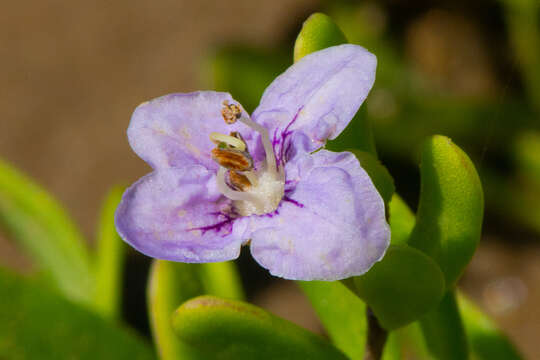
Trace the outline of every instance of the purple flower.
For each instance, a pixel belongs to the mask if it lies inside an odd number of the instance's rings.
[[[250,243],[252,256],[275,276],[299,280],[336,280],[362,274],[383,256],[389,243],[390,231],[385,219],[384,203],[370,179],[354,155],[348,152],[336,153],[322,149],[327,139],[334,139],[347,126],[372,87],[375,77],[376,57],[359,46],[343,45],[325,49],[304,57],[276,79],[266,90],[258,107],[250,117],[228,93],[207,91],[167,95],[142,104],[134,111],[128,131],[129,142],[134,151],[152,167],[154,171],[140,179],[126,191],[116,213],[116,227],[122,238],[139,251],[151,257],[182,262],[216,262],[238,258],[241,245]]]

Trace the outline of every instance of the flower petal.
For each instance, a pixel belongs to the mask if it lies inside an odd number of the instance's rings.
[[[287,136],[295,132],[303,132],[311,141],[307,151],[313,151],[321,147],[327,139],[335,139],[349,123],[366,97],[375,81],[376,57],[365,49],[356,45],[346,44],[328,48],[306,56],[292,66],[284,73],[275,79],[265,91],[258,107],[253,114],[254,121],[264,125],[274,137],[274,143],[284,143]]]
[[[287,176],[289,188],[278,210],[278,215],[259,218],[256,231],[251,234],[251,251],[254,258],[274,275],[295,280],[336,280],[363,274],[384,255],[390,240],[390,231],[385,219],[384,203],[367,174],[361,167],[355,156],[350,153],[334,153],[323,149],[312,155],[304,154],[287,164]]]
[[[228,125],[224,122],[221,113],[223,101],[238,104],[228,93],[208,91],[200,92],[169,94],[139,105],[133,113],[128,130],[128,138],[131,146],[135,152],[155,169],[199,164],[211,169],[217,169],[217,164],[211,159],[210,152],[216,145],[209,140],[210,132],[216,132],[228,134],[232,131],[240,131],[248,143],[253,135],[251,129],[239,123]]]
[[[124,194],[115,216],[116,227],[121,237],[128,243],[142,253],[155,258],[185,262],[215,262],[238,258],[241,242],[233,232],[235,219],[230,215],[230,201],[221,196],[216,187],[215,175],[200,165],[191,167],[162,169],[146,175],[130,187]]]

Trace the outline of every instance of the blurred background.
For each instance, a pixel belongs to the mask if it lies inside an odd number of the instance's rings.
[[[254,2],[249,0],[147,1],[114,2],[101,0],[90,2],[51,0],[44,2],[23,0],[4,4],[0,17],[0,156],[38,182],[61,201],[89,238],[93,239],[101,201],[112,185],[132,183],[151,169],[130,150],[125,134],[133,109],[141,102],[168,93],[212,89],[228,91],[248,109],[253,110],[266,85],[292,63],[293,42],[305,18],[319,10],[333,17],[351,42],[361,44],[378,56],[379,64],[376,83],[364,107],[373,125],[379,156],[395,179],[397,190],[414,210],[419,194],[418,149],[424,137],[437,133],[449,136],[470,155],[482,177],[486,201],[485,223],[481,245],[460,285],[506,332],[528,359],[540,358],[540,193],[540,3],[536,0],[430,1],[426,0],[342,1],[304,0],[278,0]],[[273,280],[245,254],[240,259],[241,273],[251,301],[313,330],[322,331],[311,308],[293,282]],[[131,249],[126,263],[124,308],[125,318],[143,334],[148,334],[144,296],[149,260]],[[32,263],[4,234],[0,233],[0,262],[21,272],[32,272]]]

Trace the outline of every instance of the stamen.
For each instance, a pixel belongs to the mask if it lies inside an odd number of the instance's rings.
[[[216,132],[212,132],[209,136],[211,141],[218,145],[221,143],[225,143],[225,144],[233,147],[241,151],[245,151],[246,150],[246,146],[244,142],[240,139],[237,137],[232,136],[223,134]]]
[[[266,156],[267,168],[268,171],[275,176],[276,174],[276,161],[273,149],[267,129],[259,124],[252,121],[251,119],[244,116],[241,116],[238,120],[240,121],[260,134]]]
[[[251,188],[252,184],[247,177],[239,172],[230,169],[229,174],[229,181],[232,186],[237,190],[244,192]]]
[[[245,201],[255,203],[259,206],[264,206],[261,200],[255,196],[249,193],[240,191],[236,191],[230,188],[226,183],[225,177],[227,169],[220,167],[217,174],[217,185],[219,190],[223,195],[232,200],[241,201]]]
[[[221,112],[224,120],[227,124],[234,124],[238,118],[240,118],[241,114],[241,110],[239,106],[235,104],[229,104],[227,100],[226,99],[223,103],[224,107],[223,107]]]
[[[254,171],[247,171],[242,174],[250,181],[250,182],[254,187],[258,186],[258,178]]]
[[[267,167],[267,171],[275,177],[279,174],[280,178],[282,171],[281,164],[279,169],[276,168],[276,159],[273,150],[273,148],[267,129],[251,120],[250,118],[243,115],[239,106],[235,104],[229,104],[226,99],[223,103],[224,107],[222,109],[222,116],[227,124],[233,124],[238,120],[260,134],[266,156]]]
[[[221,166],[231,170],[242,171],[249,171],[253,169],[253,160],[247,152],[234,149],[221,148],[219,147],[211,150],[213,160],[217,162]]]

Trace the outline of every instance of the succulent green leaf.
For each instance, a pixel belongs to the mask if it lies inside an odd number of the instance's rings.
[[[444,293],[445,286],[443,274],[435,261],[420,251],[403,244],[390,246],[382,260],[374,265],[366,274],[354,278],[357,293],[371,308],[382,327],[388,330],[393,330],[414,321],[432,309],[438,304]]]
[[[165,360],[181,359],[185,360],[198,359],[206,359],[196,349],[186,344],[174,334],[171,318],[173,313],[178,306],[189,299],[204,294],[209,294],[229,298],[243,298],[243,292],[236,269],[233,262],[212,263],[204,264],[191,264],[172,262],[161,260],[155,260],[152,264],[147,293],[152,332],[160,359]]]
[[[338,152],[347,150],[354,149],[369,153],[375,157],[377,157],[376,148],[370,121],[367,115],[366,106],[363,105],[345,129],[336,139],[328,141],[326,145],[327,149]]]
[[[178,308],[173,317],[173,326],[178,336],[185,342],[206,353],[208,358],[219,360],[257,359],[261,360],[288,359],[326,359],[330,360],[347,359],[340,351],[322,338],[292,323],[271,314],[260,308],[240,301],[228,300],[210,296],[202,296],[188,301]]]
[[[43,272],[49,276],[53,284],[69,298],[76,301],[87,304],[91,303],[93,291],[93,281],[89,254],[85,244],[85,240],[77,227],[59,203],[49,194],[30,179],[0,159],[0,224],[26,251],[39,266]]]
[[[234,262],[230,261],[229,262],[207,263],[200,264],[199,269],[199,276],[204,290],[204,294],[213,295],[230,299],[244,300],[244,295],[242,286],[238,272]]]
[[[437,359],[442,360],[469,359],[469,350],[466,337],[454,292],[449,290],[445,295],[439,305],[433,310],[420,319],[420,324],[428,350]]]
[[[458,293],[457,298],[469,344],[471,350],[474,354],[476,359],[481,360],[519,360],[523,359],[515,347],[510,341],[497,327],[472,301],[468,299],[462,294]]]
[[[407,354],[408,358],[415,359],[433,359],[429,352],[425,343],[425,340],[418,320],[400,329],[396,332],[399,336],[400,346],[403,353]]]
[[[294,61],[296,62],[306,55],[319,50],[329,47],[342,44],[348,42],[345,36],[341,30],[330,17],[322,13],[314,13],[304,22],[301,30],[296,40],[294,48]]]
[[[415,216],[414,214],[403,200],[398,194],[394,193],[389,204],[389,222],[391,230],[391,243],[396,245],[401,244],[406,244],[408,241],[415,224]]]
[[[95,266],[94,270],[95,276],[94,308],[104,316],[111,318],[118,318],[120,314],[121,297],[122,285],[121,286],[125,253],[125,244],[116,232],[114,221],[114,214],[122,196],[124,188],[120,186],[112,188],[105,200],[101,211],[98,231],[97,246],[95,257]]]
[[[473,164],[467,155],[447,137],[437,135],[429,139],[423,146],[420,170],[421,176],[421,191],[415,226],[408,244],[421,250],[435,259],[445,275],[447,288],[451,288],[462,273],[475,252],[480,237],[483,215],[483,193],[480,180]]]
[[[351,151],[358,159],[362,167],[367,173],[386,204],[389,203],[395,190],[394,182],[392,177],[384,165],[373,155],[367,152],[353,149]]]
[[[0,359],[35,360],[62,360],[129,359],[140,360],[153,359],[153,352],[150,346],[137,336],[117,324],[103,318],[87,308],[67,300],[60,294],[39,284],[4,270],[0,270]]]
[[[362,300],[359,298],[341,282],[313,281],[301,281],[297,282],[311,303],[334,345],[344,352],[351,360],[362,360],[364,356],[364,350],[366,339],[366,307]]]
[[[188,360],[197,359],[205,359],[196,350],[185,344],[177,338],[173,331],[171,319],[172,314],[178,305],[190,298],[203,294],[203,287],[198,277],[197,270],[198,264],[190,264],[178,263],[161,260],[154,260],[151,267],[147,295],[149,309],[150,323],[156,349],[161,360],[169,360],[184,359]]]
[[[400,339],[398,333],[395,331],[393,331],[388,334],[388,337],[383,350],[382,356],[382,360],[402,360],[401,352]]]

